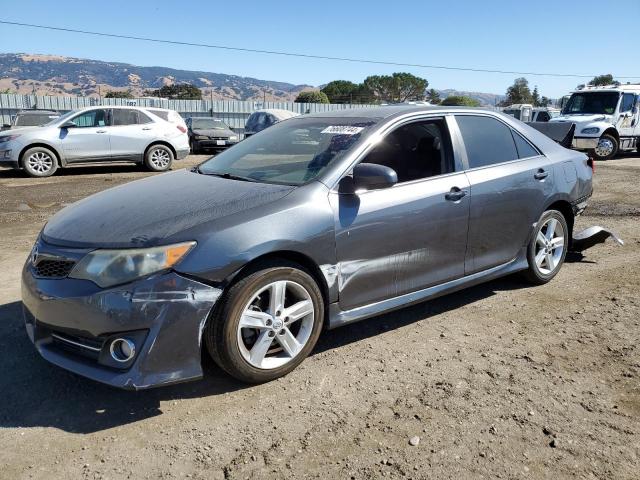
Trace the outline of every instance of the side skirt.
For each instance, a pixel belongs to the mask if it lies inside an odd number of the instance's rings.
[[[338,302],[329,305],[329,329],[335,328],[369,318],[387,312],[402,308],[482,283],[528,268],[526,250],[510,262],[454,280],[438,285],[371,304],[344,311],[340,310]]]

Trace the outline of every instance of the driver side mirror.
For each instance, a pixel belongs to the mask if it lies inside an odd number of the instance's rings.
[[[352,175],[343,178],[340,183],[339,188],[339,193],[348,193],[352,194],[360,190],[372,190],[388,188],[393,186],[398,182],[397,173],[389,167],[382,165],[367,163],[360,163],[354,167]]]
[[[72,128],[77,127],[77,124],[74,122],[70,120],[69,120],[65,122],[59,127],[64,129],[68,128]]]

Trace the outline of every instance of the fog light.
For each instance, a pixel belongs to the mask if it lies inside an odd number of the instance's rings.
[[[115,361],[123,363],[128,361],[132,359],[135,355],[135,344],[131,340],[124,338],[116,338],[111,342],[110,347],[110,352],[111,356]]]

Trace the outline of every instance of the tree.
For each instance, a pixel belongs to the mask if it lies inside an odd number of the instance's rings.
[[[599,75],[593,78],[593,79],[587,84],[596,86],[615,85],[619,85],[620,83],[614,80],[612,74],[605,74],[603,75]]]
[[[508,87],[506,94],[506,99],[502,103],[503,105],[522,104],[533,104],[533,97],[528,85],[526,78],[516,78],[512,86]]]
[[[329,82],[320,90],[328,97],[329,103],[359,103],[354,101],[354,95],[359,87],[359,85],[347,80],[337,80]]]
[[[202,93],[200,89],[190,84],[176,84],[174,85],[166,85],[156,90],[145,92],[149,96],[173,99],[187,99],[198,100],[202,99]]]
[[[540,102],[539,101],[541,107],[546,107],[552,104],[553,103],[551,99],[545,96],[542,96]]]
[[[532,93],[532,105],[535,107],[541,106],[540,103],[540,97],[537,86],[534,86],[534,89]]]
[[[362,84],[377,100],[392,103],[399,103],[412,100],[423,100],[425,97],[425,91],[428,85],[428,81],[405,72],[397,72],[390,75],[376,75],[367,77]]]
[[[296,103],[330,103],[328,97],[324,92],[320,91],[304,91],[299,93],[295,100]]]
[[[476,107],[480,106],[480,102],[473,98],[466,96],[461,95],[459,96],[455,95],[453,96],[449,96],[442,100],[441,105],[446,106],[461,106]]]
[[[441,99],[439,93],[434,89],[429,89],[426,94],[426,98],[428,102],[434,105],[436,105],[440,104],[442,100]]]
[[[130,90],[125,90],[127,91],[109,91],[105,94],[104,98],[119,98],[130,99],[135,98]]]

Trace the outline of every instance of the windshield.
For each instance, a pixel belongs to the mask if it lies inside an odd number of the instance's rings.
[[[54,119],[57,119],[60,115],[43,113],[44,114],[31,114],[19,115],[16,117],[15,126],[38,126],[43,125],[49,122]]]
[[[222,121],[211,118],[192,118],[192,129],[206,129],[223,130],[227,130],[228,126]]]
[[[345,154],[363,135],[369,127],[375,124],[375,120],[368,118],[303,118],[283,121],[263,131],[244,140],[235,146],[203,163],[198,169],[199,173],[237,177],[258,182],[294,185],[301,185],[310,181],[327,169],[329,165]]]
[[[79,110],[72,110],[58,117],[53,119],[47,123],[41,126],[51,126],[58,123],[62,124],[63,123],[69,118],[79,112],[77,111]]]
[[[583,93],[576,93],[572,94],[562,112],[564,114],[614,114],[620,95],[618,92],[585,92]]]

